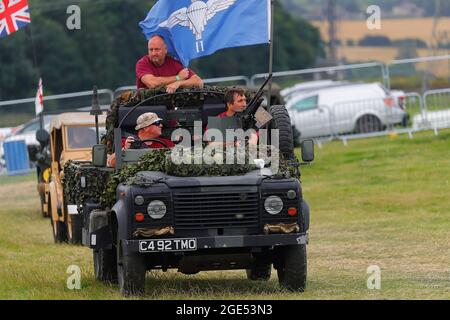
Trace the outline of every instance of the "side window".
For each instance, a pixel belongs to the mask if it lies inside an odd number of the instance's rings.
[[[317,108],[318,101],[318,97],[317,95],[315,96],[309,97],[301,100],[294,104],[293,107],[295,110],[299,112],[312,109]]]

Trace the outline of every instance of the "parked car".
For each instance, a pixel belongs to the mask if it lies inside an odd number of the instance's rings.
[[[365,133],[385,130],[388,125],[406,124],[409,116],[406,111],[399,106],[396,98],[380,83],[359,83],[357,84],[347,84],[310,90],[293,95],[286,105],[295,128],[300,132],[301,138],[325,136],[348,133]]]
[[[35,138],[36,132],[40,127],[39,117],[37,117],[22,125],[18,126],[16,131],[5,139],[4,142],[24,140],[26,144],[29,148],[34,145],[38,147],[39,143]],[[48,129],[52,116],[50,115],[44,115],[44,129]]]
[[[405,109],[406,107],[406,93],[402,90],[391,90],[390,92],[392,96],[396,99],[397,103],[400,108]]]
[[[279,92],[286,101],[290,100],[293,96],[314,90],[333,87],[340,86],[349,83],[346,81],[321,80],[315,81],[310,81],[299,83],[291,87],[285,88]]]

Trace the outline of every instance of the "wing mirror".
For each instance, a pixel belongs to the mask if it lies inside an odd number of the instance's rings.
[[[306,162],[312,162],[314,159],[314,141],[311,139],[306,139],[308,140],[303,140],[301,143],[301,156],[303,161]]]
[[[106,166],[107,158],[106,146],[104,145],[94,145],[92,148],[92,164],[96,167],[104,167]]]
[[[49,133],[44,129],[40,129],[36,131],[36,139],[41,145],[43,147],[47,145],[49,141],[50,137]]]

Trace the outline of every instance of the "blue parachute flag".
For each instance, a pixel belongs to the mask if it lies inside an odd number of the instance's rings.
[[[167,43],[169,54],[180,61],[186,68],[189,64],[190,60],[212,54],[220,49],[250,45],[269,43],[270,39],[270,17],[271,13],[270,0],[159,0],[150,10],[145,20],[138,23],[147,39],[155,35],[161,35]]]

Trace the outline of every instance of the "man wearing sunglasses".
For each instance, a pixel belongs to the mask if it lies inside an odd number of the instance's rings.
[[[162,142],[162,143],[155,141],[146,141],[141,143],[139,148],[143,149],[148,148],[158,149],[159,148],[166,148],[166,146],[170,148],[174,147],[174,144],[171,140],[161,137],[163,124],[162,123],[162,119],[156,114],[151,112],[147,112],[139,116],[136,122],[135,130],[137,130],[137,135],[140,141],[151,139],[155,139]],[[135,137],[129,135],[123,143],[122,150],[129,149],[131,148],[135,141]],[[115,152],[108,157],[107,164],[108,166],[113,167],[115,166]]]

